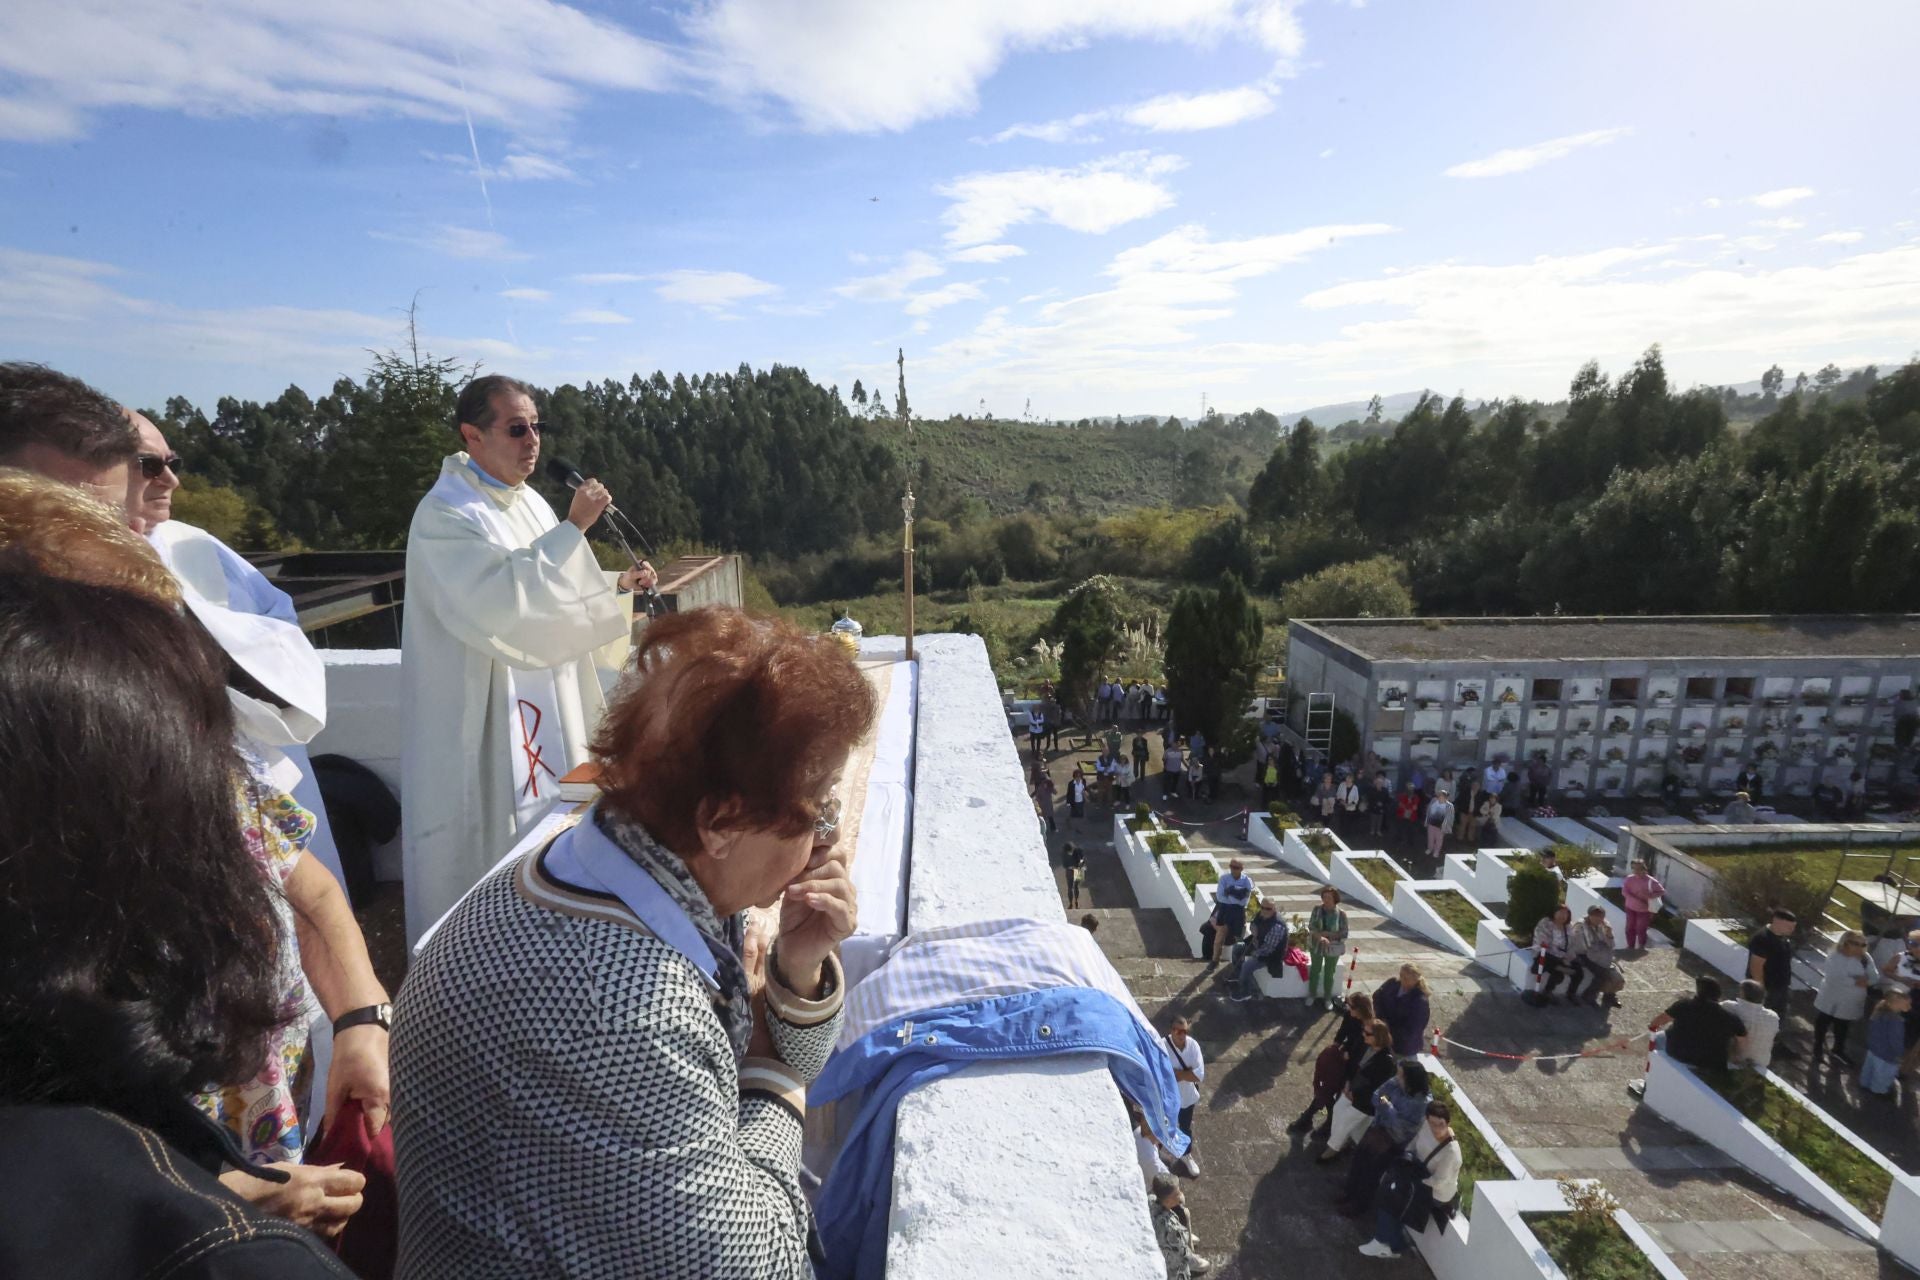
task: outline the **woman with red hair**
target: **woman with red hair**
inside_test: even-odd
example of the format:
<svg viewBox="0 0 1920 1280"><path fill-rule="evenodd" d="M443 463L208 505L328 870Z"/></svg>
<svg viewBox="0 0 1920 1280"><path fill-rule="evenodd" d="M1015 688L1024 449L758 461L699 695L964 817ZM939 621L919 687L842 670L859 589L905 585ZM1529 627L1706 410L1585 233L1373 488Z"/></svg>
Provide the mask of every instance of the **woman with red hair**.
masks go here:
<svg viewBox="0 0 1920 1280"><path fill-rule="evenodd" d="M806 1090L837 1040L843 993L837 946L855 927L855 896L836 838L841 770L875 715L875 695L841 646L779 620L710 608L652 622L593 744L604 795L576 827L482 882L443 923L418 958L397 1001L393 1050L402 1277L590 1276L810 1277L811 1218L798 1175ZM743 923L747 906L779 907L779 934L764 958L748 956Z"/></svg>

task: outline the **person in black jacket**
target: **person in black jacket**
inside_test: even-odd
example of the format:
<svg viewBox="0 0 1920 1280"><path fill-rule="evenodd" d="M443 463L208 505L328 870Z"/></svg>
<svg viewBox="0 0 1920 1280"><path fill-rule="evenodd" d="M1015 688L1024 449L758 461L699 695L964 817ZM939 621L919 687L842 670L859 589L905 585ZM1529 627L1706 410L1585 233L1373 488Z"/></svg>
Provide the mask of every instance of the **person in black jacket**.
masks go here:
<svg viewBox="0 0 1920 1280"><path fill-rule="evenodd" d="M0 861L0 1205L0 1276L220 1278L269 1275L278 1280L349 1276L317 1238L287 1219L302 1211L292 1198L332 1197L348 1214L358 1203L359 1174L296 1180L264 1168L254 1176L288 1187L281 1218L258 1212L218 1182L219 1168L245 1164L230 1135L189 1104L189 1095L211 1082L240 1082L257 1072L267 1037L281 1019L277 935L268 884L249 854L238 823L234 788L240 771L222 653L185 613L113 588L113 557L142 554L107 537L89 562L105 570L80 582L45 576L0 551Z"/></svg>
<svg viewBox="0 0 1920 1280"><path fill-rule="evenodd" d="M1374 1095L1381 1085L1394 1076L1398 1062L1391 1048L1392 1032L1384 1020L1376 1019L1367 1025L1364 1052L1350 1064L1345 1090L1334 1107L1325 1148L1317 1158L1318 1163L1327 1164L1337 1159L1346 1148L1359 1140L1372 1124L1374 1117Z"/></svg>
<svg viewBox="0 0 1920 1280"><path fill-rule="evenodd" d="M1350 1080L1355 1065L1366 1050L1365 1028L1374 1020L1372 1000L1366 993L1356 992L1347 997L1342 1008L1342 1020L1331 1043L1316 1058L1313 1081L1314 1093L1308 1107L1287 1129L1292 1134L1312 1132L1313 1137L1324 1141L1330 1132L1332 1109ZM1329 1118L1320 1128L1314 1128L1314 1117L1324 1110Z"/></svg>

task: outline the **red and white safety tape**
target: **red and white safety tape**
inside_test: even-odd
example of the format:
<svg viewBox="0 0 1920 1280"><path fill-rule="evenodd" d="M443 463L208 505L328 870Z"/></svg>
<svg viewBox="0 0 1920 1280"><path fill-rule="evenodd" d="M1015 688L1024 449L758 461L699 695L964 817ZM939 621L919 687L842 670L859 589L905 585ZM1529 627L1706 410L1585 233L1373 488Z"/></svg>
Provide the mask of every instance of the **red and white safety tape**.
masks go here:
<svg viewBox="0 0 1920 1280"><path fill-rule="evenodd" d="M1487 1050L1459 1042L1445 1036L1436 1029L1430 1034L1430 1052L1436 1057L1440 1056L1438 1045L1446 1044L1458 1051L1499 1060L1523 1062L1567 1061L1588 1058L1609 1057L1628 1050L1638 1041L1650 1038L1651 1032L1642 1032L1634 1036L1598 1045L1576 1053L1547 1055L1543 1054L1516 1054Z"/></svg>

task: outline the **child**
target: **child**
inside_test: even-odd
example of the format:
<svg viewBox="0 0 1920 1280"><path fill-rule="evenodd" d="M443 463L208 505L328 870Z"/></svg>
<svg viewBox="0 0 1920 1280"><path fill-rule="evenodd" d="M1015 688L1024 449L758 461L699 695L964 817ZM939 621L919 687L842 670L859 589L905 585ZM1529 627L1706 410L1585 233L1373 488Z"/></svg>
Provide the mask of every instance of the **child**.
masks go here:
<svg viewBox="0 0 1920 1280"><path fill-rule="evenodd" d="M1883 1097L1891 1094L1904 1051L1904 1017L1911 1005L1911 997L1907 989L1895 987L1886 992L1868 1022L1867 1055L1860 1069L1860 1084L1864 1090Z"/></svg>

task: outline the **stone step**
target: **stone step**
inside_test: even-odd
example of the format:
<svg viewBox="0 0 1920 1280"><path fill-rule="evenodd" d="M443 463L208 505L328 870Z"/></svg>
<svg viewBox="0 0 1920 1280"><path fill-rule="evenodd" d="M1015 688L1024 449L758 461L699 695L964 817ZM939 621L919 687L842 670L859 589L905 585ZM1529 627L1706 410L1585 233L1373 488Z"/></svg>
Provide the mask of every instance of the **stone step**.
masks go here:
<svg viewBox="0 0 1920 1280"><path fill-rule="evenodd" d="M1877 1254L1876 1246L1817 1220L1805 1219L1796 1222L1774 1219L1708 1221L1688 1220L1663 1222L1640 1219L1640 1225L1670 1254L1678 1256L1708 1254Z"/></svg>

